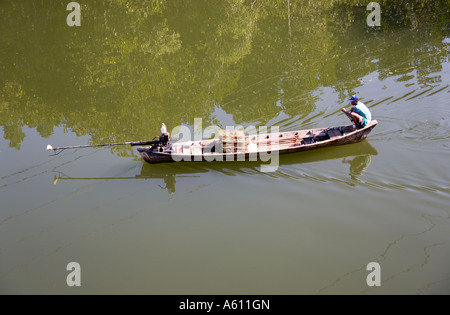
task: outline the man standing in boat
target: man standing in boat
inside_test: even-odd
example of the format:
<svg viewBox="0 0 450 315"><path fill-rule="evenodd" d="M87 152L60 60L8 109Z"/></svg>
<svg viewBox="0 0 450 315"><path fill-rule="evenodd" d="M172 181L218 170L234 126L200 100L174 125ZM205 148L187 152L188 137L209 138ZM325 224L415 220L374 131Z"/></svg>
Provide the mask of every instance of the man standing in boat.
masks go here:
<svg viewBox="0 0 450 315"><path fill-rule="evenodd" d="M359 97L356 95L354 95L348 100L351 101L352 107L349 113L345 108L341 109L353 123L355 127L359 128L358 129L366 127L371 121L371 113L370 111L365 104L359 101Z"/></svg>

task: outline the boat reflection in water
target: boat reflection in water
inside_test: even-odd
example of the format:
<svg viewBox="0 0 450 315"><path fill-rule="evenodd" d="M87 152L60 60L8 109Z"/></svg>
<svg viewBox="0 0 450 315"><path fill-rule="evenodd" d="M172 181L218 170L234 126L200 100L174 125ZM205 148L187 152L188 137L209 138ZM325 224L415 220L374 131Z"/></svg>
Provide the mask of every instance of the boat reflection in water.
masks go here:
<svg viewBox="0 0 450 315"><path fill-rule="evenodd" d="M213 163L203 162L181 162L162 164L154 164L142 163L141 173L133 176L117 177L96 177L82 178L70 177L61 173L55 177L54 184L59 180L101 180L124 179L163 179L164 185L158 185L162 190L167 190L169 194L173 194L176 190L176 184L177 178L192 177L199 177L203 174L213 172L218 172L230 176L235 176L239 174L256 174L260 173L261 161L225 161L219 162L217 161ZM342 164L349 164L349 174L353 180L365 171L370 164L371 160L371 156L379 154L375 149L367 140L362 142L344 146L319 149L312 151L302 152L279 156L279 164L280 168L297 165L337 159L342 159Z"/></svg>

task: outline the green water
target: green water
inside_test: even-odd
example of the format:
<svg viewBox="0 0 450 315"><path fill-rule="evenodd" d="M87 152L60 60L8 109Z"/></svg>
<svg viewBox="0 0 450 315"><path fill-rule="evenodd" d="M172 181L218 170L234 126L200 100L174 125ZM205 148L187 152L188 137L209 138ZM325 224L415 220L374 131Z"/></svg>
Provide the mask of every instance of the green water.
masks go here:
<svg viewBox="0 0 450 315"><path fill-rule="evenodd" d="M450 156L450 7L448 1L381 1L381 27L367 27L366 1L199 1L81 1L81 27L66 25L68 1L0 1L0 294L114 294L119 293L166 294L450 294L450 174L447 167ZM48 143L57 146L148 140L158 135L161 121L176 133L178 125L194 129L194 118L201 118L204 126L277 126L283 131L349 124L348 119L340 111L357 92L379 123L366 142L283 156L275 172L261 172L261 162L178 163L154 165L145 164L133 147L68 150L56 156L45 150ZM369 287L366 283L368 262L379 262L381 269L381 287ZM68 262L78 262L81 267L81 287L69 287L66 282Z"/></svg>

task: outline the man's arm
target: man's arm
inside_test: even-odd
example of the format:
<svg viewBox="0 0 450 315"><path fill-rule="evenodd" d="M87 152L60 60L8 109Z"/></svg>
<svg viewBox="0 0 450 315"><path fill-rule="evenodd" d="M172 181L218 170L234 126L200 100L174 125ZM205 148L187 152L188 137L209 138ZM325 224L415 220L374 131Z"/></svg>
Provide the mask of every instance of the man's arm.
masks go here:
<svg viewBox="0 0 450 315"><path fill-rule="evenodd" d="M351 116L350 112L347 111L345 107L340 110L345 113L348 117L352 117ZM353 110L352 108L351 111Z"/></svg>

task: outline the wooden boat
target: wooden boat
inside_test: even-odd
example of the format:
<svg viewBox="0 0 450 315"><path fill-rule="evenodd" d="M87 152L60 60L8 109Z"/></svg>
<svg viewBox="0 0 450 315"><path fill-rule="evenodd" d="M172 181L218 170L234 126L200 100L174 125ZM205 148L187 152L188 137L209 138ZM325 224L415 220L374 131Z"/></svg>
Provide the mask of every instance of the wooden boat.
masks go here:
<svg viewBox="0 0 450 315"><path fill-rule="evenodd" d="M254 135L245 135L237 133L224 133L222 137L215 139L196 141L181 142L138 147L138 151L142 157L146 162L153 163L184 161L235 161L256 160L256 158L266 156L269 154L285 154L312 150L332 146L342 145L359 142L365 139L377 124L377 120L372 120L365 128L357 129L350 125L326 128L311 129Z"/></svg>

